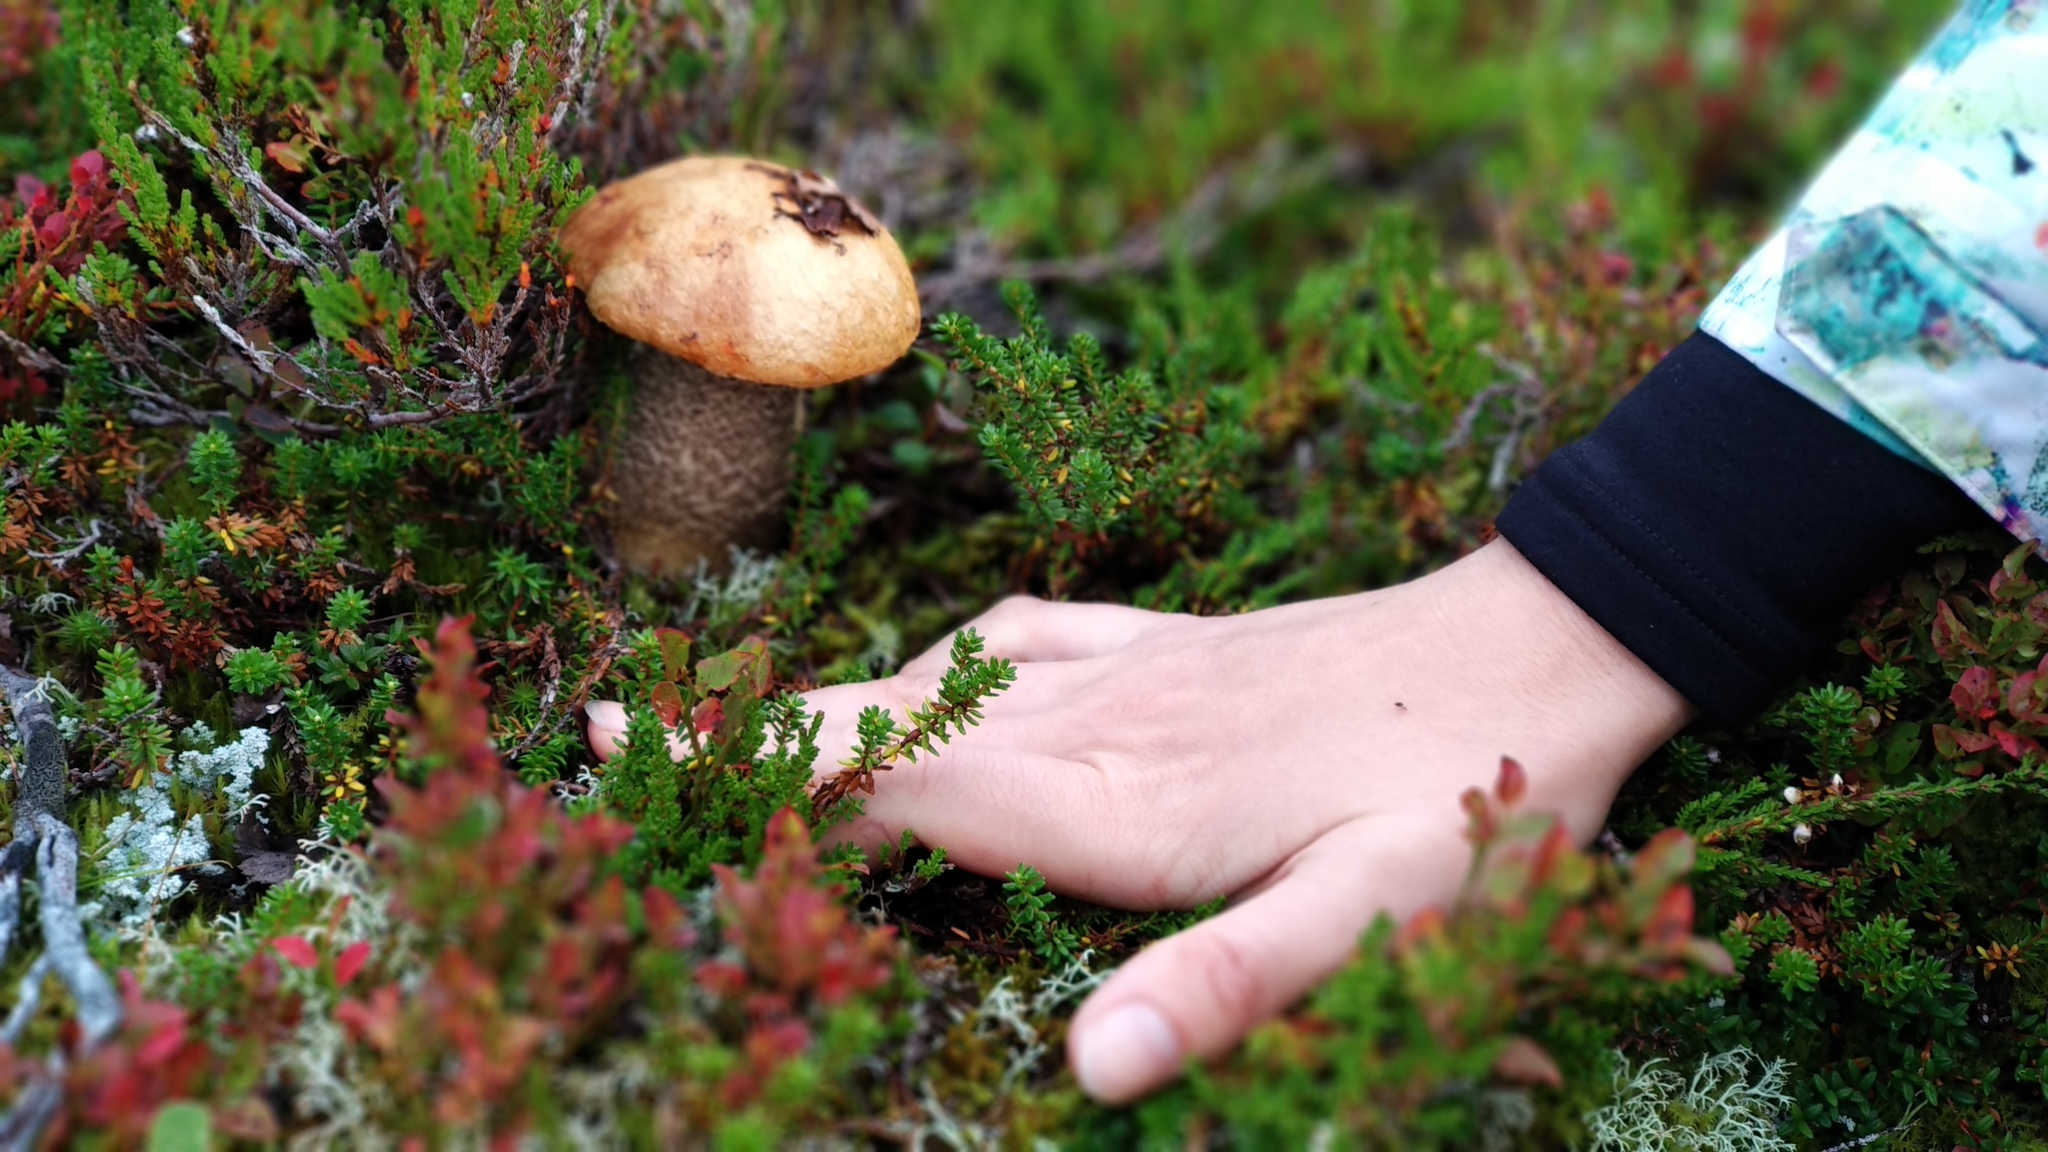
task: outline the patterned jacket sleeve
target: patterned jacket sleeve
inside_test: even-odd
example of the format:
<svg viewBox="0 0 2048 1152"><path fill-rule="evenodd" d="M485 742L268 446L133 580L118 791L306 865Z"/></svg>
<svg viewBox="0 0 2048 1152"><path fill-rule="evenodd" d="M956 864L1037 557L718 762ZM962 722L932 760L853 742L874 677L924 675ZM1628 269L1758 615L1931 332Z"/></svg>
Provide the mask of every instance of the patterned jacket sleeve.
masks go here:
<svg viewBox="0 0 2048 1152"><path fill-rule="evenodd" d="M1969 0L1809 188L1776 234L1754 254L1706 312L1700 327L1766 372L1899 454L1942 472L2020 538L2048 550L2048 0Z"/></svg>

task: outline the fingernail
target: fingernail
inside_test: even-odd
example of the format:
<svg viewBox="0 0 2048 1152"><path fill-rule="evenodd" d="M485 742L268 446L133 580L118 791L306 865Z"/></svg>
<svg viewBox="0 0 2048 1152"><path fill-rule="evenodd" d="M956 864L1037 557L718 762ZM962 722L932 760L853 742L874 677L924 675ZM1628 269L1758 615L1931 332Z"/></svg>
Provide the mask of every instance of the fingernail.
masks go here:
<svg viewBox="0 0 2048 1152"><path fill-rule="evenodd" d="M1115 1103L1130 1099L1173 1074L1182 1059L1177 1036L1165 1017L1148 1003L1136 1002L1116 1008L1075 1038L1075 1074L1085 1092L1099 1100Z"/></svg>
<svg viewBox="0 0 2048 1152"><path fill-rule="evenodd" d="M586 703L585 710L587 718L597 726L613 731L623 731L626 721L623 707L619 702L604 700L594 700Z"/></svg>

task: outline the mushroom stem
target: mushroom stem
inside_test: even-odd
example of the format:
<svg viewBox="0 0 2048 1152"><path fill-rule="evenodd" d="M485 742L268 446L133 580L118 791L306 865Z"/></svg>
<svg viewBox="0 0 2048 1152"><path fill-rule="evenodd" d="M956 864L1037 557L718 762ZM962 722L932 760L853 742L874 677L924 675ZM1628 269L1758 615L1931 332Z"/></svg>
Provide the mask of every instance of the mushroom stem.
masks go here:
<svg viewBox="0 0 2048 1152"><path fill-rule="evenodd" d="M633 406L613 468L613 487L619 500L614 519L614 540L620 560L632 569L670 577L687 574L701 559L722 570L732 547L764 548L772 545L781 530L790 456L800 409L801 391L734 380L645 346L636 365Z"/></svg>

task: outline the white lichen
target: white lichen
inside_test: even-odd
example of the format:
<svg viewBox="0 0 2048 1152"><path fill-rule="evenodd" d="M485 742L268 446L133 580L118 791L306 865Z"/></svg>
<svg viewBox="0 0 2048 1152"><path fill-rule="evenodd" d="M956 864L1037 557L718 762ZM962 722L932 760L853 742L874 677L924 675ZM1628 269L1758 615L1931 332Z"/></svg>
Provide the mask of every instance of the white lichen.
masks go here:
<svg viewBox="0 0 2048 1152"><path fill-rule="evenodd" d="M1473 1101L1474 1114L1480 1127L1478 1147L1481 1152L1507 1152L1524 1144L1522 1138L1533 1126L1537 1118L1536 1108L1528 1092L1522 1089L1491 1088L1480 1091Z"/></svg>
<svg viewBox="0 0 2048 1152"><path fill-rule="evenodd" d="M736 547L729 552L729 566L723 575L713 573L705 560L700 559L691 580L691 592L682 615L685 620L707 618L714 623L737 618L761 602L774 583L780 567L780 558L761 555Z"/></svg>
<svg viewBox="0 0 2048 1152"><path fill-rule="evenodd" d="M994 983L971 1014L975 1034L991 1038L1007 1032L1009 1052L997 1093L1000 1098L1033 1069L1048 1051L1032 1018L1042 1018L1106 981L1109 971L1093 972L1089 966L1093 951L1083 951L1059 971L1043 976L1028 996L1021 992L1008 975Z"/></svg>
<svg viewBox="0 0 2048 1152"><path fill-rule="evenodd" d="M322 982L309 979L291 986L306 1002L299 1026L271 1063L293 1087L294 1111L321 1119L319 1123L293 1139L292 1149L392 1146L395 1142L374 1127L371 1118L384 1112L391 1102L374 1095L383 1091L374 1077L365 1075L362 1053L332 1016L338 998ZM389 891L377 881L367 857L332 841L303 841L290 886L319 895L325 908L343 907L339 920L322 919L300 931L317 950L333 954L358 941L372 941L377 961L387 970L422 974L416 929L392 914ZM262 946L263 941L244 942L244 946Z"/></svg>
<svg viewBox="0 0 2048 1152"><path fill-rule="evenodd" d="M30 611L37 614L52 615L68 609L76 604L76 598L66 593L52 591L43 593L30 602Z"/></svg>
<svg viewBox="0 0 2048 1152"><path fill-rule="evenodd" d="M95 861L99 884L95 900L80 910L88 923L112 924L125 939L145 937L157 911L183 894L189 883L185 873L222 868L212 857L202 811L217 799L229 827L265 801L253 788L269 745L268 732L251 726L234 739L211 749L181 752L169 761L168 772L147 774L140 784L122 795L123 810L108 821ZM185 789L188 814L180 820L173 794L174 785Z"/></svg>
<svg viewBox="0 0 2048 1152"><path fill-rule="evenodd" d="M1093 950L1084 950L1061 969L1042 978L1031 999L1031 1009L1034 1014L1043 1015L1048 1014L1094 990L1108 979L1110 972L1108 968L1098 971L1091 970L1090 963L1094 955Z"/></svg>
<svg viewBox="0 0 2048 1152"><path fill-rule="evenodd" d="M924 1118L906 1134L905 1147L924 1148L934 1146L927 1141L955 1152L980 1152L1001 1147L996 1134L985 1126L954 1116L938 1098L929 1080L920 1082L919 1096Z"/></svg>
<svg viewBox="0 0 2048 1152"><path fill-rule="evenodd" d="M1614 1075L1615 1100L1584 1118L1590 1139L1587 1152L1636 1152L1647 1149L1692 1152L1788 1152L1795 1146L1778 1134L1781 1115L1792 1099L1784 1090L1790 1066L1782 1060L1765 1061L1749 1049L1740 1047L1701 1059L1688 1078L1659 1058L1637 1066L1617 1053Z"/></svg>
<svg viewBox="0 0 2048 1152"><path fill-rule="evenodd" d="M252 726L242 730L238 738L208 751L186 751L173 758L173 768L179 781L203 794L217 788L226 805L223 818L232 826L253 808L260 808L268 798L254 793L255 776L262 769L269 746L269 734L262 728Z"/></svg>

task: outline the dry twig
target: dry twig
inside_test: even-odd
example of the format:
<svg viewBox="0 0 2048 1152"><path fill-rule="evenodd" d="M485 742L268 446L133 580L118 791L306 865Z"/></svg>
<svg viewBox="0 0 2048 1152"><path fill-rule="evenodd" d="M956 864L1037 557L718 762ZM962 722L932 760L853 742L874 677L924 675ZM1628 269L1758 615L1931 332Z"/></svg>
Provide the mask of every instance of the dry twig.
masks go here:
<svg viewBox="0 0 2048 1152"><path fill-rule="evenodd" d="M124 1014L112 983L90 956L77 905L78 840L62 818L67 782L64 750L47 683L0 664L0 696L6 700L24 756L15 805L13 840L0 856L0 963L10 948L19 923L21 880L33 859L44 948L23 985L21 999L9 1017L3 1039L12 1044L34 1012L43 974L55 973L75 1003L81 1033L78 1051L89 1052L117 1030ZM46 1076L25 1089L11 1114L0 1114L0 1149L31 1149L60 1104L65 1057L58 1051L49 1057Z"/></svg>

